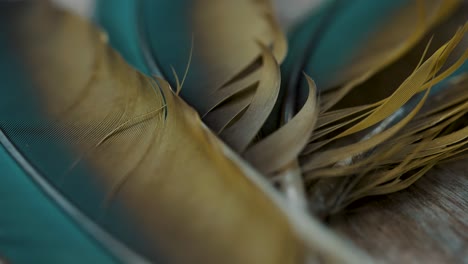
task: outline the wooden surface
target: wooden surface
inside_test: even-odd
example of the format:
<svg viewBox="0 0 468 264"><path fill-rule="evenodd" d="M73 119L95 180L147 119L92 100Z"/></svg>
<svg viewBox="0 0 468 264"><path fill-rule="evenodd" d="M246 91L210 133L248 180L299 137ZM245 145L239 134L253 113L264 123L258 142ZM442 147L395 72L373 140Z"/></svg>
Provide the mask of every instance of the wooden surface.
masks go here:
<svg viewBox="0 0 468 264"><path fill-rule="evenodd" d="M385 263L468 263L468 160L455 163L440 165L432 170L412 186L404 191L381 197L372 197L364 201L358 202L341 215L333 217L330 221L331 226L340 233L348 237L372 256Z"/></svg>

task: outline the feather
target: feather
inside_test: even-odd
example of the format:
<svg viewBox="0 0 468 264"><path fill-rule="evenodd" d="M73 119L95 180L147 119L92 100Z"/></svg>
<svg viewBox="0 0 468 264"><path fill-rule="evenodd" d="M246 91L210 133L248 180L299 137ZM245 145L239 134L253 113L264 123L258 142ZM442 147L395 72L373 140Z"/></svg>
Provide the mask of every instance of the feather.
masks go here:
<svg viewBox="0 0 468 264"><path fill-rule="evenodd" d="M303 212L287 206L283 199L252 169L220 141L202 124L198 115L173 92L167 82L160 78L154 80L132 69L106 43L106 36L75 16L53 9L41 2L27 2L2 20L15 27L8 28L10 40L32 81L32 86L17 86L17 93L12 93L8 104L2 104L2 113L18 112L13 121L8 114L1 117L0 123L7 137L52 186L87 216L129 247L150 260L174 263L301 263L307 258L317 258L324 254L332 261L358 263L370 262L366 256L352 246L341 240ZM24 105L24 95L34 102ZM8 94L10 87L3 88L2 94Z"/></svg>

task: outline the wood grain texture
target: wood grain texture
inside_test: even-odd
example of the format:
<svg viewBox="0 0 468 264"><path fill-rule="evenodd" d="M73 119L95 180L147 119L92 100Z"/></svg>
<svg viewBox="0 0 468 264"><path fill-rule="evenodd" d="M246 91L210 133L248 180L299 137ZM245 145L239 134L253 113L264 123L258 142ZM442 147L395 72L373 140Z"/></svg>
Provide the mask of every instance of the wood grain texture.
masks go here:
<svg viewBox="0 0 468 264"><path fill-rule="evenodd" d="M330 225L338 232L350 238L372 256L385 263L468 263L468 159L455 163L440 165L429 172L421 179L408 189L387 196L373 197L358 202L342 214L330 219Z"/></svg>

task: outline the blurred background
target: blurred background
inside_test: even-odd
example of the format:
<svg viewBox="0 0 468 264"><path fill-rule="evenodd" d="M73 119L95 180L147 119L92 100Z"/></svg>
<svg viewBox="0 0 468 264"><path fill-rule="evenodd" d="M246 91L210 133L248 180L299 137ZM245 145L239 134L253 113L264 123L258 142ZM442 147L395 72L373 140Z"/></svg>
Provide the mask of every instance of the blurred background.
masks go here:
<svg viewBox="0 0 468 264"><path fill-rule="evenodd" d="M277 10L279 19L284 28L288 28L303 17L306 14L310 11L319 6L320 3L327 0L272 0ZM93 8L95 0L52 0L67 9L73 10L74 12L84 16L91 16L93 12Z"/></svg>

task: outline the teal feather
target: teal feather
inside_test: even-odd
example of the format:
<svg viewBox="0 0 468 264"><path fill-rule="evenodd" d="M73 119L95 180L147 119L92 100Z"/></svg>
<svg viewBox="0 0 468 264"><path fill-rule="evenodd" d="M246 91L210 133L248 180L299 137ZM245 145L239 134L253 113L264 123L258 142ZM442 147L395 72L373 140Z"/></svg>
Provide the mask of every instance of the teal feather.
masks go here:
<svg viewBox="0 0 468 264"><path fill-rule="evenodd" d="M12 158L11 153L7 152L4 145L8 140L3 133L0 133L0 170L3 174L0 178L0 211L4 213L0 214L0 258L4 258L11 263L59 264L64 263L101 263L106 264L121 263L117 257L105 246L95 239L93 234L86 230L68 213L61 206L56 200L47 194L19 164ZM35 104L32 96L26 96L21 88L27 85L27 81L23 77L19 66L12 57L5 43L5 39L0 34L0 80L2 84L0 102L2 121L0 125L1 130L5 130L7 117L10 121L25 118L30 113L34 112ZM23 102L21 109L15 112L5 111L15 104L15 98L21 98ZM47 149L50 145L42 143L42 149ZM49 160L51 164L60 164L60 162ZM45 178L43 183L47 183Z"/></svg>
<svg viewBox="0 0 468 264"><path fill-rule="evenodd" d="M0 25L0 59L0 83L0 121L1 143L0 168L3 176L0 180L0 211L9 213L0 215L0 257L4 254L15 263L46 263L50 264L73 263L146 263L146 260L132 250L136 248L139 252L145 252L146 242L122 213L117 203L110 205L104 216L103 211L103 202L106 194L96 183L96 174L85 162L80 162L72 168L71 165L79 158L70 150L70 142L62 142L63 135L58 133L59 129L46 116L36 94L35 85L27 74L9 39L9 30ZM7 146L17 152L30 168L34 168L37 174L35 179L16 163L2 146ZM36 186L38 180L46 184L47 187L59 196L53 197ZM73 209L71 214L57 198L66 201L67 206ZM8 15L0 18L2 25L8 25ZM92 230L87 229L82 225L93 226ZM81 218L87 219L85 225Z"/></svg>

